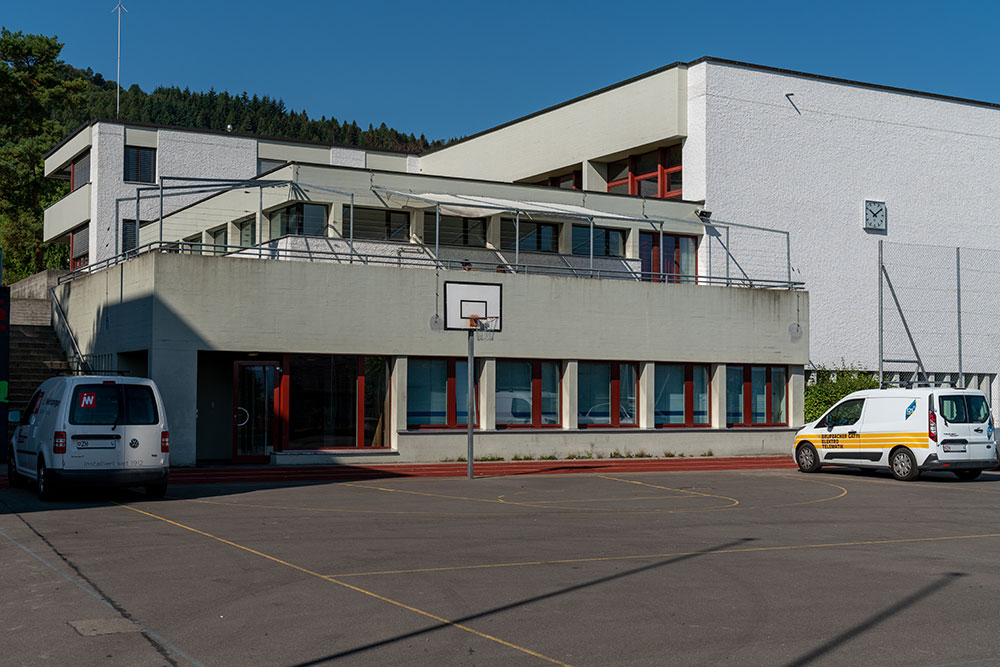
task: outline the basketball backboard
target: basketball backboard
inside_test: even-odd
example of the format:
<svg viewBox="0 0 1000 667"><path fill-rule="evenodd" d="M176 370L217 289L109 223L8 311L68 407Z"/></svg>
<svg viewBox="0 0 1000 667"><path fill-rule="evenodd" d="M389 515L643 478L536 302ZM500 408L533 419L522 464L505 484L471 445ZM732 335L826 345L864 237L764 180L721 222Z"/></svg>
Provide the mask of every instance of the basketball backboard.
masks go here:
<svg viewBox="0 0 1000 667"><path fill-rule="evenodd" d="M500 332L502 324L502 285L494 283L460 282L449 282L444 282L444 329L449 330L472 330L477 328L476 319L491 318L491 330Z"/></svg>

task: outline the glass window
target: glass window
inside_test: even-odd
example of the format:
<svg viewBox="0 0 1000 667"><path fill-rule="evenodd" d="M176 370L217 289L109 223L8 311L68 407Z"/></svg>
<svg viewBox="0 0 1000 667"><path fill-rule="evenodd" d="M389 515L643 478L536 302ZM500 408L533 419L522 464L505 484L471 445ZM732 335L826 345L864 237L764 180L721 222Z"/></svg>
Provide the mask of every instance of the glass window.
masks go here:
<svg viewBox="0 0 1000 667"><path fill-rule="evenodd" d="M611 365L606 363L594 363L580 362L578 366L578 425L600 424L611 425Z"/></svg>
<svg viewBox="0 0 1000 667"><path fill-rule="evenodd" d="M364 422L363 445L371 447L389 447L390 434L389 425L389 403L390 357L380 356L366 356L363 358L364 398L363 410Z"/></svg>
<svg viewBox="0 0 1000 667"><path fill-rule="evenodd" d="M453 400L455 407L455 413L456 425L468 425L469 410L468 391L468 362L463 360L454 362L454 380L455 394Z"/></svg>
<svg viewBox="0 0 1000 667"><path fill-rule="evenodd" d="M239 230L239 244L244 247L248 247L256 245L257 242L256 237L257 226L256 219L251 219L236 223Z"/></svg>
<svg viewBox="0 0 1000 667"><path fill-rule="evenodd" d="M358 358L353 356L307 355L293 355L290 360L289 387L289 437L288 448L293 449L314 449L328 447L352 447L356 445L357 394Z"/></svg>
<svg viewBox="0 0 1000 667"><path fill-rule="evenodd" d="M710 423L709 402L709 367L705 365L693 365L693 424L706 425Z"/></svg>
<svg viewBox="0 0 1000 667"><path fill-rule="evenodd" d="M771 367L771 423L780 424L787 422L786 411L786 373L784 367Z"/></svg>
<svg viewBox="0 0 1000 667"><path fill-rule="evenodd" d="M134 219L124 219L122 222L121 232L122 236L121 243L121 248L122 252L127 252L135 249L138 245L138 227Z"/></svg>
<svg viewBox="0 0 1000 667"><path fill-rule="evenodd" d="M302 236L326 236L326 206L314 204L295 204L270 213L270 239L276 239L285 236L293 235Z"/></svg>
<svg viewBox="0 0 1000 667"><path fill-rule="evenodd" d="M379 209L354 207L353 238L358 239L387 240L405 242L409 241L409 213L405 211L388 209ZM348 204L343 206L343 237L350 237L350 232L351 208Z"/></svg>
<svg viewBox="0 0 1000 667"><path fill-rule="evenodd" d="M608 164L608 181L609 183L622 180L627 180L629 176L629 163L628 159L613 162ZM627 183L626 185L626 193L627 191Z"/></svg>
<svg viewBox="0 0 1000 667"><path fill-rule="evenodd" d="M210 243L216 247L213 249L213 253L217 255L221 255L226 253L227 237L227 229L225 226L208 232L210 237Z"/></svg>
<svg viewBox="0 0 1000 667"><path fill-rule="evenodd" d="M696 248L697 240L693 237L670 234L662 234L662 259L661 255L661 235L657 232L640 232L639 243L639 254L643 279L648 281L691 282L696 281Z"/></svg>
<svg viewBox="0 0 1000 667"><path fill-rule="evenodd" d="M257 174L259 175L272 170L286 163L285 161L272 159L257 159Z"/></svg>
<svg viewBox="0 0 1000 667"><path fill-rule="evenodd" d="M755 366L751 368L751 410L753 423L759 424L768 423L766 386L767 380L767 371L766 367L759 367Z"/></svg>
<svg viewBox="0 0 1000 667"><path fill-rule="evenodd" d="M111 425L119 423L121 397L118 385L87 384L78 386L74 389L70 411L70 423L76 425Z"/></svg>
<svg viewBox="0 0 1000 667"><path fill-rule="evenodd" d="M521 220L518 226L520 237L520 250L536 252L558 252L558 225L553 223L539 223ZM515 220L510 218L501 218L501 250L514 250L516 242Z"/></svg>
<svg viewBox="0 0 1000 667"><path fill-rule="evenodd" d="M987 421L990 417L990 410L985 397L977 395L967 395L966 398L968 410L967 411L971 423L982 423Z"/></svg>
<svg viewBox="0 0 1000 667"><path fill-rule="evenodd" d="M532 423L533 398L532 393L532 363L528 361L514 361L498 360L496 366L496 391L495 395L496 409L496 421L497 425L522 424L528 425Z"/></svg>
<svg viewBox="0 0 1000 667"><path fill-rule="evenodd" d="M649 152L631 156L627 159L608 164L608 192L612 192L649 197L675 198L682 196L682 149L680 143Z"/></svg>
<svg viewBox="0 0 1000 667"><path fill-rule="evenodd" d="M940 397L939 402L942 416L949 422L958 423L982 423L988 420L990 416L989 407L984 397L977 395L959 395L945 395Z"/></svg>
<svg viewBox="0 0 1000 667"><path fill-rule="evenodd" d="M407 374L407 422L409 427L432 425L447 426L447 388L448 364L447 360L429 359L410 359Z"/></svg>
<svg viewBox="0 0 1000 667"><path fill-rule="evenodd" d="M669 424L685 424L685 366L680 364L657 364L655 368L654 385L655 397L654 401L655 421L656 425Z"/></svg>
<svg viewBox="0 0 1000 667"><path fill-rule="evenodd" d="M71 166L71 191L74 191L80 187L90 182L90 151L88 150L82 155L75 159Z"/></svg>
<svg viewBox="0 0 1000 667"><path fill-rule="evenodd" d="M560 425L560 364L556 362L540 362L541 408L541 424L546 425Z"/></svg>
<svg viewBox="0 0 1000 667"><path fill-rule="evenodd" d="M442 245L476 247L486 247L486 218L468 218L440 215L441 224L440 235L438 242ZM437 218L434 212L424 212L424 244L429 245L434 245L435 241Z"/></svg>
<svg viewBox="0 0 1000 667"><path fill-rule="evenodd" d="M124 162L124 181L129 182L155 183L155 170L156 148L126 146Z"/></svg>
<svg viewBox="0 0 1000 667"><path fill-rule="evenodd" d="M727 366L726 397L726 404L727 424L740 424L745 423L744 412L744 372L742 366Z"/></svg>
<svg viewBox="0 0 1000 667"><path fill-rule="evenodd" d="M152 388L146 385L123 384L122 386L124 394L125 416L124 423L128 425L153 425L159 423L158 412Z"/></svg>
<svg viewBox="0 0 1000 667"><path fill-rule="evenodd" d="M833 408L824 419L824 423L828 426L846 426L854 424L860 419L864 402L864 399L852 399L844 402Z"/></svg>
<svg viewBox="0 0 1000 667"><path fill-rule="evenodd" d="M652 151L647 153L639 155L633 158L635 162L634 171L634 175L639 176L657 172L660 164L660 155L659 151Z"/></svg>
<svg viewBox="0 0 1000 667"><path fill-rule="evenodd" d="M625 238L625 231L598 227L593 227L594 256L609 256L620 257L624 256ZM573 225L572 234L572 254L590 256L590 240L591 230L589 225Z"/></svg>
<svg viewBox="0 0 1000 667"><path fill-rule="evenodd" d="M635 425L637 421L637 367L632 364L619 364L619 422L624 425Z"/></svg>

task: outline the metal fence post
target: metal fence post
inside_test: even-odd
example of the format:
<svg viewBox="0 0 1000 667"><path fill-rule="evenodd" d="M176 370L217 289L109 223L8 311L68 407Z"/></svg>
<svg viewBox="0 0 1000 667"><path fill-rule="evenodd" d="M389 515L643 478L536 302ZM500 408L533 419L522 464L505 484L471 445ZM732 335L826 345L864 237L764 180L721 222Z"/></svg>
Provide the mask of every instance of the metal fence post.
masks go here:
<svg viewBox="0 0 1000 667"><path fill-rule="evenodd" d="M785 233L786 239L786 263L787 273L788 289L791 290L792 288L792 277L790 257L790 233L786 231Z"/></svg>
<svg viewBox="0 0 1000 667"><path fill-rule="evenodd" d="M878 241L878 342L878 352L879 358L878 362L879 384L880 389L883 385L883 361L884 357L883 342L883 335L884 331L883 322L883 279L882 275L883 267L883 239Z"/></svg>
<svg viewBox="0 0 1000 667"><path fill-rule="evenodd" d="M956 289L957 311L958 364L958 386L964 386L963 369L963 359L962 322L961 282L961 269L960 248L956 246Z"/></svg>

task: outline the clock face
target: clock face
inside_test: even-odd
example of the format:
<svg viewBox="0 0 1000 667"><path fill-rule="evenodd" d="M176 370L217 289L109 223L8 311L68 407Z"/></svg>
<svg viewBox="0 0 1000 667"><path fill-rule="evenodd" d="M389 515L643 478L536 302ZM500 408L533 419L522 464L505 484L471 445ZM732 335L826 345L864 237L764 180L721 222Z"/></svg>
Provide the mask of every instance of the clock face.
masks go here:
<svg viewBox="0 0 1000 667"><path fill-rule="evenodd" d="M887 215L886 206L885 202L870 201L865 201L865 228L875 230L886 230Z"/></svg>

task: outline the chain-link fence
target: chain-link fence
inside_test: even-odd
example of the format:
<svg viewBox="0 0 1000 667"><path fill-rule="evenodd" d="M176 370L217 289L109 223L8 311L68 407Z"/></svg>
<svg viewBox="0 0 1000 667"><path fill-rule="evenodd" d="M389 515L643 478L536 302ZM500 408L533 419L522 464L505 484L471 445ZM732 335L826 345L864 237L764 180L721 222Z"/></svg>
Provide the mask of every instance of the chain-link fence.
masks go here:
<svg viewBox="0 0 1000 667"><path fill-rule="evenodd" d="M1000 250L976 249L908 244L881 241L879 245L879 331L880 371L887 382L923 381L981 388L988 392L1000 368L1000 347L993 332L995 299L1000 292Z"/></svg>

